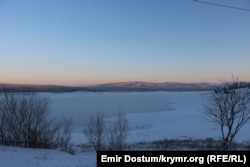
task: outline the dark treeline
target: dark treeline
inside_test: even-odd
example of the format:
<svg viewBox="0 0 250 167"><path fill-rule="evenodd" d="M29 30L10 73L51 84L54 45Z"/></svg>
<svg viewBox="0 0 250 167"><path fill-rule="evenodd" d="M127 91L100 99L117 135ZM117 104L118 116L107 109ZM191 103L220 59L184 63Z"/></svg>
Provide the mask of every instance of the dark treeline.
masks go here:
<svg viewBox="0 0 250 167"><path fill-rule="evenodd" d="M67 92L84 91L89 91L89 89L84 87L75 87L59 86L48 86L42 87L44 86L39 87L35 87L29 86L31 87L24 86L26 87L22 87L16 86L18 87L12 86L3 86L1 87L0 88L0 92L31 92L53 92L58 93L63 92Z"/></svg>
<svg viewBox="0 0 250 167"><path fill-rule="evenodd" d="M52 92L56 93L71 92L81 91L90 92L112 92L116 91L121 92L130 92L137 91L141 92L152 91L209 91L219 87L217 86L219 85L211 84L205 86L201 86L198 84L178 84L178 83L175 85L167 86L138 86L134 85L130 86L122 85L121 86L107 85L83 86L68 86L46 85L39 85L41 86L33 85L18 85L4 84L0 84L0 93L3 92ZM250 83L248 82L239 82L239 87L242 88L246 87L250 87Z"/></svg>
<svg viewBox="0 0 250 167"><path fill-rule="evenodd" d="M0 92L15 92L19 93L20 92L51 92L55 93L72 92L80 91L89 92L132 92L136 91L140 92L155 91L208 91L213 89L211 88L135 88L117 87L109 87L105 88L105 87L100 88L96 87L95 88L83 87L55 87L37 88L28 87L24 88L17 88L13 87L9 88L4 87L0 87Z"/></svg>

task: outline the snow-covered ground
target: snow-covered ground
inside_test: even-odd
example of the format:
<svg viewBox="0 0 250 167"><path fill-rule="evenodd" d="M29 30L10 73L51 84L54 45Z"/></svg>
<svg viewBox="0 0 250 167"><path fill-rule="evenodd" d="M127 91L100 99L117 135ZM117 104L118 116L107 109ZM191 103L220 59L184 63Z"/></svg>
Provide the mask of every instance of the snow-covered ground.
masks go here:
<svg viewBox="0 0 250 167"><path fill-rule="evenodd" d="M96 156L95 152L80 152L73 155L58 150L38 149L21 148L13 147L0 146L0 166L3 167L95 167L96 165Z"/></svg>
<svg viewBox="0 0 250 167"><path fill-rule="evenodd" d="M51 108L53 112L53 116L59 117L73 117L73 129L72 140L74 144L80 144L87 143L82 130L88 119L91 112L104 112L106 121L113 119L118 110L125 113L129 121L131 130L129 131L128 143L145 142L164 139L176 139L195 138L199 139L212 138L218 139L219 132L213 124L207 120L206 116L202 113L203 109L203 105L209 92L144 92L116 93L112 92L108 93L89 93L78 92L74 93L66 93L60 94L42 93L42 95L49 96L52 102ZM7 167L17 166L22 167L67 167L79 167L96 166L96 153L92 152L79 150L73 155L57 150L31 149L0 146L0 167ZM237 135L236 142L250 141L250 137L249 132L250 128L250 124L245 125Z"/></svg>

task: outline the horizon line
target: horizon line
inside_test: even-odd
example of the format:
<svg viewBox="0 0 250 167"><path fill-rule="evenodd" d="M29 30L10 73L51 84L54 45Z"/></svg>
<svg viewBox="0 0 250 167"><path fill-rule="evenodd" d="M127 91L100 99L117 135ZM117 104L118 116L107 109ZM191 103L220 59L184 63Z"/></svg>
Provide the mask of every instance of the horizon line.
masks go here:
<svg viewBox="0 0 250 167"><path fill-rule="evenodd" d="M148 83L155 84L170 83L187 84L197 84L201 83L210 84L215 84L224 83L222 82L208 82L204 81L196 82L182 82L170 81L158 82L140 81L119 81L115 82L106 82L91 84L72 84L68 85L64 84L53 84L55 83L42 84L24 83L20 83L0 82L0 85L3 86L35 86L39 87L40 86L57 86L74 87L78 87L91 86L95 86L109 84L113 84L130 83ZM241 82L250 82L250 81L238 81Z"/></svg>

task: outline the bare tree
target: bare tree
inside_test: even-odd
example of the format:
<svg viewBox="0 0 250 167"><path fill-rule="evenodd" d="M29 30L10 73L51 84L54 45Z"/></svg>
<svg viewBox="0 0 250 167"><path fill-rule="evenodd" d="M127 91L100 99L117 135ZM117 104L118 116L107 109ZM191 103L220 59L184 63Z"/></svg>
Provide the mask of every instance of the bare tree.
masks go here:
<svg viewBox="0 0 250 167"><path fill-rule="evenodd" d="M207 104L204 105L204 110L206 115L210 118L212 122L219 126L222 141L221 146L221 150L228 150L234 139L237 134L240 130L250 119L250 87L242 87L239 81L233 77L232 81L224 83L222 88L217 89L209 96Z"/></svg>
<svg viewBox="0 0 250 167"><path fill-rule="evenodd" d="M114 121L106 122L104 120L104 114L102 113L96 113L95 115L91 114L89 121L87 125L84 129L84 133L87 138L89 142L95 149L96 150L103 150L107 149L112 150L123 150L125 146L126 142L126 140L129 130L129 125L128 121L126 117L123 113L119 112L118 113L116 118Z"/></svg>
<svg viewBox="0 0 250 167"><path fill-rule="evenodd" d="M50 116L50 100L46 97L38 96L32 93L30 94L6 92L0 97L0 140L1 144L8 145L12 145L24 147L35 147L48 148L55 147L59 144L57 138L58 133L62 127L62 125Z"/></svg>
<svg viewBox="0 0 250 167"><path fill-rule="evenodd" d="M94 115L95 114L91 114L89 121L87 125L84 129L84 133L90 143L95 149L96 150L102 150L104 149L104 145L105 135L106 125L104 121L104 114L102 113L97 113Z"/></svg>
<svg viewBox="0 0 250 167"><path fill-rule="evenodd" d="M60 148L64 151L66 151L72 153L74 153L70 151L73 151L71 145L70 141L71 141L72 124L72 118L68 119L70 118L63 118L61 122L60 128L61 127L59 132L58 133L57 142Z"/></svg>
<svg viewBox="0 0 250 167"><path fill-rule="evenodd" d="M125 146L126 142L126 139L128 135L129 129L129 125L128 121L126 117L122 112L118 112L116 119L115 118L114 122L110 122L109 128L107 133L107 139L109 146L109 150L123 150Z"/></svg>

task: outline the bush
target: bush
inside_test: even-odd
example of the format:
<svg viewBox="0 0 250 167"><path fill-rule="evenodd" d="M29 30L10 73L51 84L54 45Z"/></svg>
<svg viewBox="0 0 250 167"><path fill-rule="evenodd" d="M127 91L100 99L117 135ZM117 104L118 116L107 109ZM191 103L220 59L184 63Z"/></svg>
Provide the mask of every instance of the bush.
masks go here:
<svg viewBox="0 0 250 167"><path fill-rule="evenodd" d="M72 119L70 119L66 118L62 119L60 126L61 127L59 133L58 131L57 142L58 146L63 150L61 151L65 151L71 153L69 154L73 154L74 153L74 149L73 151L72 146L70 142L71 140L72 124Z"/></svg>
<svg viewBox="0 0 250 167"><path fill-rule="evenodd" d="M8 145L24 147L46 148L50 148L58 146L60 144L58 143L60 136L62 139L62 135L57 135L62 133L63 124L59 123L54 119L50 117L50 102L49 98L45 97L38 96L32 93L30 94L21 94L5 92L0 98L0 143L3 145ZM69 130L67 133L69 134Z"/></svg>
<svg viewBox="0 0 250 167"><path fill-rule="evenodd" d="M107 139L109 150L124 150L124 149L126 142L126 138L128 134L129 128L129 124L127 119L124 114L123 115L120 111L117 116L115 121L114 122L110 122L110 125L108 129L107 135Z"/></svg>
<svg viewBox="0 0 250 167"><path fill-rule="evenodd" d="M104 142L105 134L104 136L106 125L104 122L104 115L102 113L98 113L95 115L91 114L90 117L88 125L84 128L84 133L86 137L87 137L89 142L95 149L96 150L103 150L104 148Z"/></svg>
<svg viewBox="0 0 250 167"><path fill-rule="evenodd" d="M104 114L102 113L98 113L95 115L91 114L90 119L88 124L84 129L84 133L87 138L89 142L97 151L100 150L106 150L104 149L113 150L124 150L126 142L126 138L128 134L129 128L129 124L127 119L124 114L123 114L119 112L117 115L116 119L113 121L108 123L104 121ZM108 124L109 126L106 125Z"/></svg>

